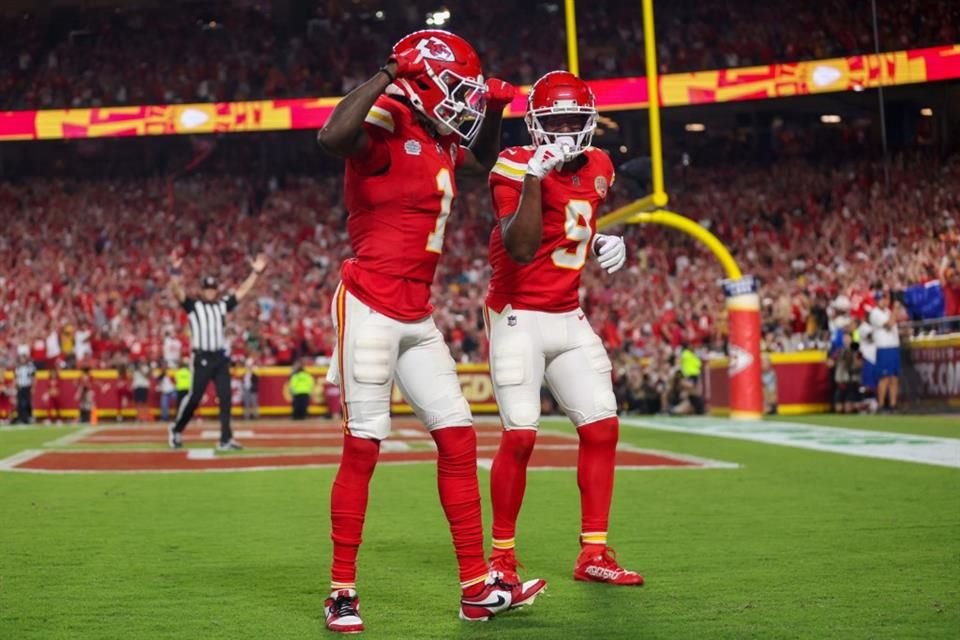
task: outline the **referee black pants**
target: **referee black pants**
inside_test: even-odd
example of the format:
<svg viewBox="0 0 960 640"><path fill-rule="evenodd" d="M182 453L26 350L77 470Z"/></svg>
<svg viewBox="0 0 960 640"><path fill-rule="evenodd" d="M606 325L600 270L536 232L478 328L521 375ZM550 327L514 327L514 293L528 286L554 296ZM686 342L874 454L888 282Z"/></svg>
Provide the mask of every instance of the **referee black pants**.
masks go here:
<svg viewBox="0 0 960 640"><path fill-rule="evenodd" d="M231 412L231 398L229 360L222 352L194 352L193 358L192 385L189 393L181 400L178 410L174 431L182 433L198 407L210 380L214 382L218 399L221 430L220 443L226 443L232 439L232 433L230 424Z"/></svg>
<svg viewBox="0 0 960 640"><path fill-rule="evenodd" d="M31 423L33 415L32 402L32 387L17 387L17 418L16 422L27 424Z"/></svg>
<svg viewBox="0 0 960 640"><path fill-rule="evenodd" d="M293 395L292 410L292 419L297 420L304 420L307 418L310 399L310 394L298 394Z"/></svg>

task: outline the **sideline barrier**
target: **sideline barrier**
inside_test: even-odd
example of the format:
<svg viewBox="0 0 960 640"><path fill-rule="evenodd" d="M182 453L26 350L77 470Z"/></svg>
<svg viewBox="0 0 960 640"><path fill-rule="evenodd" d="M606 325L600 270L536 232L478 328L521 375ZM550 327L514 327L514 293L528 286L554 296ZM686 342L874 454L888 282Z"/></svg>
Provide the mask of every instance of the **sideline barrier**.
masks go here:
<svg viewBox="0 0 960 640"><path fill-rule="evenodd" d="M919 412L957 412L960 408L960 334L917 338L904 342L901 352L900 405L907 410ZM768 354L777 376L778 396L779 415L799 415L831 411L833 385L825 351ZM705 392L710 413L716 415L730 415L730 395L727 370L730 363L728 358L718 358L708 361Z"/></svg>
<svg viewBox="0 0 960 640"><path fill-rule="evenodd" d="M960 411L960 334L925 337L912 340L903 351L902 368L900 380L901 395L905 406L914 411Z"/></svg>
<svg viewBox="0 0 960 640"><path fill-rule="evenodd" d="M960 334L915 339L906 343L902 353L901 395L904 407L917 411L957 411L960 407ZM825 351L769 354L771 364L777 373L779 414L796 415L829 412L832 405L832 384ZM261 416L290 416L292 399L286 386L291 371L290 367L262 367L257 370L260 384L259 402ZM460 364L457 368L464 395L476 415L495 414L497 409L487 364ZM717 358L706 362L705 396L711 415L730 415L729 358ZM120 404L117 370L93 370L91 375L99 418L116 418ZM75 419L79 416L76 395L81 373L75 370L60 371L63 418ZM309 410L310 415L327 415L324 378L327 367L307 367L317 381ZM41 419L47 417L45 397L49 372L40 371L34 389L34 416ZM232 372L233 416L242 416L242 369L236 367ZM206 417L217 416L216 398L212 384L206 391L198 413ZM391 400L392 412L397 415L412 415L412 408L404 402L398 388L394 387ZM148 405L153 416L160 417L160 395L151 388ZM131 404L122 412L125 418L134 418L136 413ZM7 383L12 385L12 372L7 371Z"/></svg>
<svg viewBox="0 0 960 640"><path fill-rule="evenodd" d="M797 415L828 412L832 406L832 384L830 380L830 371L826 364L827 353L819 351L769 354L771 364L777 375L778 397L778 410L780 415ZM730 415L730 392L728 370L730 363L729 358L716 358L708 361L705 391L709 412L714 415Z"/></svg>
<svg viewBox="0 0 960 640"><path fill-rule="evenodd" d="M292 414L292 400L287 385L291 371L291 367L261 367L256 370L259 377L259 403L261 416L288 416ZM476 414L493 414L497 411L488 366L484 364L460 364L457 369L465 397ZM111 369L90 371L98 419L115 419L120 409L121 396L118 371ZM79 417L77 393L81 376L79 370L62 370L59 375L62 419L75 419ZM316 380L309 410L309 415L327 415L325 384L326 367L306 367ZM49 371L39 371L35 382L33 397L34 417L41 419L47 418L47 403L45 397L48 389ZM242 368L231 369L232 415L242 416ZM215 391L211 383L203 396L198 414L205 417L216 417L218 413ZM413 414L412 408L404 402L399 389L395 386L391 397L392 413L399 415ZM150 391L148 405L151 415L158 419L161 414L159 394L154 383ZM133 419L137 415L129 397L122 417ZM12 380L12 372L7 372L8 385Z"/></svg>

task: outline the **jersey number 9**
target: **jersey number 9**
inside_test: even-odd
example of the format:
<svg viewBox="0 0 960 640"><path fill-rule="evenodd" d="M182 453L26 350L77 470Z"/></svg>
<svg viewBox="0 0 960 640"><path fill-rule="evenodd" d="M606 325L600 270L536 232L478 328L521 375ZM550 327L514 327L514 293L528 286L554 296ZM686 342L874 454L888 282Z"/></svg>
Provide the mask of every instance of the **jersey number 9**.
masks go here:
<svg viewBox="0 0 960 640"><path fill-rule="evenodd" d="M592 231L590 223L593 216L593 208L590 202L585 200L570 200L565 207L565 221L564 225L566 238L576 245L558 248L552 254L553 263L560 268L578 270L584 266L587 255L587 248L592 235Z"/></svg>

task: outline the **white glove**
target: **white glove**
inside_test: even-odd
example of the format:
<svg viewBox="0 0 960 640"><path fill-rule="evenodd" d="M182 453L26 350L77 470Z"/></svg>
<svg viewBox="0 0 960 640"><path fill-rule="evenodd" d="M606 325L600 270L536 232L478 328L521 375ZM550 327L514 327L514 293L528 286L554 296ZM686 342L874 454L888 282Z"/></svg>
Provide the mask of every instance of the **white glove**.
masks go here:
<svg viewBox="0 0 960 640"><path fill-rule="evenodd" d="M541 180L552 170L563 162L564 158L563 150L556 143L538 146L533 156L528 162L526 174Z"/></svg>
<svg viewBox="0 0 960 640"><path fill-rule="evenodd" d="M597 257L601 267L611 274L619 270L625 265L627 253L625 243L622 237L616 236L597 234L594 240L594 252Z"/></svg>

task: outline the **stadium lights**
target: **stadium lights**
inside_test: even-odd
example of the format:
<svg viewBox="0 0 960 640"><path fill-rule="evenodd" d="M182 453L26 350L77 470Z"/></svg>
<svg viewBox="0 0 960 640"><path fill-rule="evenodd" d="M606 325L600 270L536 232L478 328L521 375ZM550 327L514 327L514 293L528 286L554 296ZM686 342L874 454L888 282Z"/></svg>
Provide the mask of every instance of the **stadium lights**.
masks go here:
<svg viewBox="0 0 960 640"><path fill-rule="evenodd" d="M834 114L825 114L820 117L821 122L825 124L836 124L841 122L841 116Z"/></svg>
<svg viewBox="0 0 960 640"><path fill-rule="evenodd" d="M381 21L385 19L385 15L384 11L380 10L379 10L374 13L376 19Z"/></svg>
<svg viewBox="0 0 960 640"><path fill-rule="evenodd" d="M929 107L923 107L920 111L921 115L927 117L932 117L933 115L933 109Z"/></svg>
<svg viewBox="0 0 960 640"><path fill-rule="evenodd" d="M443 26L450 20L451 14L449 10L444 7L439 10L427 14L426 23L429 26L436 26L438 27Z"/></svg>
<svg viewBox="0 0 960 640"><path fill-rule="evenodd" d="M628 151L628 147L625 145L620 145L619 147L619 151L622 153L626 153Z"/></svg>
<svg viewBox="0 0 960 640"><path fill-rule="evenodd" d="M685 126L685 130L689 132L703 132L706 128L704 124L700 123L687 123Z"/></svg>

